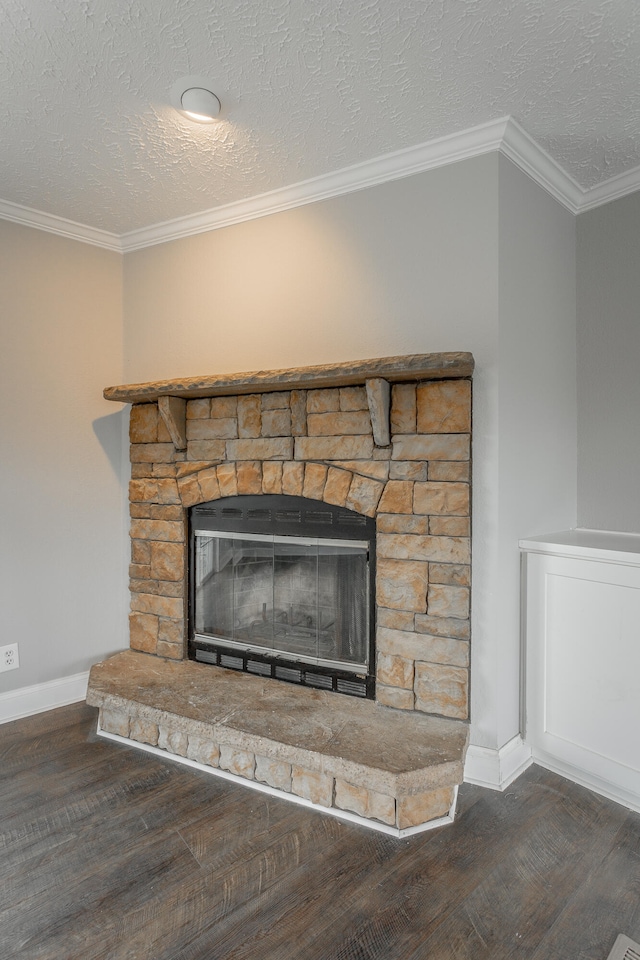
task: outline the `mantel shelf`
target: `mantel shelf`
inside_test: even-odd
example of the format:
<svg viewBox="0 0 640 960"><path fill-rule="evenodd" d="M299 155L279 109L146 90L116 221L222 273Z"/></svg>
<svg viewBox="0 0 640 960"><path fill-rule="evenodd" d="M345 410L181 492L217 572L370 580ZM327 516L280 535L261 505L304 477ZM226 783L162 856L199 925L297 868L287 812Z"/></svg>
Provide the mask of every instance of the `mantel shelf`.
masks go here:
<svg viewBox="0 0 640 960"><path fill-rule="evenodd" d="M468 378L472 375L474 366L473 356L467 352L447 352L372 359L285 369L227 374L217 374L195 377L107 387L104 391L104 399L125 403L141 403L157 401L161 396L187 399L270 392L282 390L328 388L361 384L373 379L383 379L394 382L428 379Z"/></svg>

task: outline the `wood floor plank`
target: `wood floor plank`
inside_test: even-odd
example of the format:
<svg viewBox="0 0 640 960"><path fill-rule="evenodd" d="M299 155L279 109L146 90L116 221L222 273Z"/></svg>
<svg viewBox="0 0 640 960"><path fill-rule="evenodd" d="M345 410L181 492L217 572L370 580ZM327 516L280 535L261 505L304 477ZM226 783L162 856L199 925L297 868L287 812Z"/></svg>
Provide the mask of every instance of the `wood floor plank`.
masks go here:
<svg viewBox="0 0 640 960"><path fill-rule="evenodd" d="M95 711L80 704L0 727L0 958L15 960L386 960L479 960L518 957L528 960L603 960L618 932L640 938L640 816L534 766L502 794L463 784L456 823L449 827L400 841L281 801L134 749L95 737Z"/></svg>

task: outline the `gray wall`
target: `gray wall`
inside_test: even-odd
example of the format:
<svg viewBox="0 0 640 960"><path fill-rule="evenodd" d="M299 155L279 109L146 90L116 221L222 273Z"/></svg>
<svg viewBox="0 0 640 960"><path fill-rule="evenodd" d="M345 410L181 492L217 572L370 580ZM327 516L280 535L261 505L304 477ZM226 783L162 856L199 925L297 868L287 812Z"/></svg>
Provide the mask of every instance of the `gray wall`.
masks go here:
<svg viewBox="0 0 640 960"><path fill-rule="evenodd" d="M578 348L578 455L579 471L578 494L578 523L582 527L640 533L640 192L580 215L577 219Z"/></svg>
<svg viewBox="0 0 640 960"><path fill-rule="evenodd" d="M0 354L0 435L2 439L2 468L0 472L0 644L19 642L20 669L0 674L0 694L83 672L102 656L125 645L126 599L123 559L122 413L101 398L104 385L122 380L122 264L119 254L0 220L0 316L3 330Z"/></svg>

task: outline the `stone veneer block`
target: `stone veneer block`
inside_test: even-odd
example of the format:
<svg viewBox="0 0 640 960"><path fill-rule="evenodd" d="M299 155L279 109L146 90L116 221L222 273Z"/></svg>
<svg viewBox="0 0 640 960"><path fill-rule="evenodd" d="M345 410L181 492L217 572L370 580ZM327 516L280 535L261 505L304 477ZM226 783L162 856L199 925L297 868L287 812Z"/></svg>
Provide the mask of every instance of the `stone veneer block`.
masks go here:
<svg viewBox="0 0 640 960"><path fill-rule="evenodd" d="M203 501L209 501L220 498L220 489L216 467L203 470L198 473L198 481Z"/></svg>
<svg viewBox="0 0 640 960"><path fill-rule="evenodd" d="M228 440L226 446L226 456L228 460L240 461L249 460L291 460L293 456L293 440L289 437L274 437L243 440Z"/></svg>
<svg viewBox="0 0 640 960"><path fill-rule="evenodd" d="M415 681L414 690L416 698L416 705L418 709L426 709L446 717L466 719L468 715L468 671L462 668L446 665L418 662L415 666Z"/></svg>
<svg viewBox="0 0 640 960"><path fill-rule="evenodd" d="M172 443L136 443L130 445L130 458L132 463L169 463L174 461L175 457L175 449Z"/></svg>
<svg viewBox="0 0 640 960"><path fill-rule="evenodd" d="M218 419L237 418L238 408L238 399L234 396L225 396L221 397L212 397L210 403L210 415L212 419Z"/></svg>
<svg viewBox="0 0 640 960"><path fill-rule="evenodd" d="M411 633L379 626L377 636L377 645L379 654L395 657L406 658L411 661L422 661L467 667L469 659L469 642L443 637L435 637L430 635ZM394 684L401 687L405 684Z"/></svg>
<svg viewBox="0 0 640 960"><path fill-rule="evenodd" d="M260 756L256 756L255 777L256 781L263 782L274 788L291 793L292 768L289 763Z"/></svg>
<svg viewBox="0 0 640 960"><path fill-rule="evenodd" d="M292 765L291 790L295 794L321 806L331 807L333 799L333 777L305 769L297 765Z"/></svg>
<svg viewBox="0 0 640 960"><path fill-rule="evenodd" d="M238 434L239 438L256 438L260 437L261 431L261 398L259 394L253 394L238 397L237 402Z"/></svg>
<svg viewBox="0 0 640 960"><path fill-rule="evenodd" d="M191 475L178 479L178 487L182 505L187 508L200 502L202 497L197 475Z"/></svg>
<svg viewBox="0 0 640 960"><path fill-rule="evenodd" d="M469 617L470 592L468 587L447 585L430 584L428 592L427 612L429 616L435 617L465 619Z"/></svg>
<svg viewBox="0 0 640 960"><path fill-rule="evenodd" d="M181 615L179 618L159 618L158 633L159 642L161 641L173 645L181 645L183 641L184 623Z"/></svg>
<svg viewBox="0 0 640 960"><path fill-rule="evenodd" d="M160 640L158 640L156 651L157 656L175 660L182 660L184 656L184 649L182 643L170 643Z"/></svg>
<svg viewBox="0 0 640 960"><path fill-rule="evenodd" d="M408 534L386 534L382 533L377 536L377 549L379 557L391 559L400 559L439 562L461 563L465 564L470 562L470 540L463 538L433 537Z"/></svg>
<svg viewBox="0 0 640 960"><path fill-rule="evenodd" d="M376 589L377 602L382 606L405 611L426 612L426 599L428 580L428 565L425 563L407 560L379 559L377 566Z"/></svg>
<svg viewBox="0 0 640 960"><path fill-rule="evenodd" d="M368 411L353 411L351 412L319 413L309 413L307 417L307 430L309 436L343 436L364 435L371 432L371 423Z"/></svg>
<svg viewBox="0 0 640 960"><path fill-rule="evenodd" d="M363 787L354 785L336 778L335 787L335 806L341 809L353 812L360 816L378 820L384 823L395 824L396 812L396 804L394 798Z"/></svg>
<svg viewBox="0 0 640 960"><path fill-rule="evenodd" d="M366 381L366 389L374 441L377 446L384 447L390 445L390 385L388 381L382 378L373 378Z"/></svg>
<svg viewBox="0 0 640 960"><path fill-rule="evenodd" d="M465 483L449 482L416 482L414 489L414 511L418 514L468 516L470 508L469 491L469 485Z"/></svg>
<svg viewBox="0 0 640 960"><path fill-rule="evenodd" d="M355 473L385 482L389 476L389 463L385 461L375 460L340 460L331 462L333 466Z"/></svg>
<svg viewBox="0 0 640 960"><path fill-rule="evenodd" d="M129 484L129 501L152 503L166 505L180 503L178 488L175 479L132 479Z"/></svg>
<svg viewBox="0 0 640 960"><path fill-rule="evenodd" d="M446 787L434 791L413 795L404 796L398 799L397 806L397 825L401 830L447 816L452 806L455 794L453 789Z"/></svg>
<svg viewBox="0 0 640 960"><path fill-rule="evenodd" d="M238 423L236 418L221 418L219 419L197 420L191 420L187 422L187 437L188 441L197 440L229 439L238 437Z"/></svg>
<svg viewBox="0 0 640 960"><path fill-rule="evenodd" d="M222 461L225 457L226 441L222 439L214 439L212 440L198 440L188 441L187 446L187 459L194 461L205 461L209 463L212 461Z"/></svg>
<svg viewBox="0 0 640 960"><path fill-rule="evenodd" d="M135 613L145 613L154 615L160 617L177 618L183 615L184 611L184 603L183 599L147 594L137 594L133 593L131 599L131 610Z"/></svg>
<svg viewBox="0 0 640 960"><path fill-rule="evenodd" d="M225 463L218 466L216 472L220 490L221 497L232 497L238 495L236 467L236 463Z"/></svg>
<svg viewBox="0 0 640 960"><path fill-rule="evenodd" d="M366 388L359 386L353 387L343 387L339 389L339 406L341 411L355 411L368 409L368 404Z"/></svg>
<svg viewBox="0 0 640 960"><path fill-rule="evenodd" d="M354 474L352 480L346 500L346 507L371 517L375 516L376 512L376 508L384 489L384 484L378 481L366 477L362 477Z"/></svg>
<svg viewBox="0 0 640 960"><path fill-rule="evenodd" d="M262 416L262 437L291 437L291 413L289 409L263 409Z"/></svg>
<svg viewBox="0 0 640 960"><path fill-rule="evenodd" d="M219 761L220 751L218 746L214 741L188 734L188 743L186 756L190 759L205 765L215 767L219 766Z"/></svg>
<svg viewBox="0 0 640 960"><path fill-rule="evenodd" d="M392 434L416 434L416 383L397 383L392 385L391 399L390 422Z"/></svg>
<svg viewBox="0 0 640 960"><path fill-rule="evenodd" d="M127 738L129 737L130 723L130 717L125 711L104 707L100 711L100 727L104 732Z"/></svg>
<svg viewBox="0 0 640 960"><path fill-rule="evenodd" d="M136 613L131 613L129 617L130 644L132 649L146 653L155 653L158 639L158 617L152 614Z"/></svg>
<svg viewBox="0 0 640 960"><path fill-rule="evenodd" d="M325 502L341 507L345 506L347 497L352 480L352 474L348 471L331 467L328 470L326 482L323 494L323 498Z"/></svg>
<svg viewBox="0 0 640 960"><path fill-rule="evenodd" d="M168 751L178 756L187 757L188 737L187 733L179 730L175 730L160 724L158 730L158 747Z"/></svg>
<svg viewBox="0 0 640 960"><path fill-rule="evenodd" d="M379 606L376 613L377 625L378 628L386 628L412 632L414 629L414 616L413 612L394 609L389 609Z"/></svg>
<svg viewBox="0 0 640 960"><path fill-rule="evenodd" d="M177 505L144 504L134 503L130 503L130 515L132 519L177 520L182 520L183 516L183 511L182 504Z"/></svg>
<svg viewBox="0 0 640 960"><path fill-rule="evenodd" d="M311 499L322 500L327 476L327 466L317 463L306 463L305 468L303 491L303 497Z"/></svg>
<svg viewBox="0 0 640 960"><path fill-rule="evenodd" d="M340 437L296 437L294 443L294 455L296 460L333 460L356 459L371 460L373 453L373 436L342 436Z"/></svg>
<svg viewBox="0 0 640 960"><path fill-rule="evenodd" d="M431 563L429 569L429 581L433 584L446 584L462 586L470 586L471 580L471 567L467 564L449 564Z"/></svg>
<svg viewBox="0 0 640 960"><path fill-rule="evenodd" d="M446 380L418 384L416 393L417 405L417 431L424 434L447 433L469 433L471 428L471 382L467 380Z"/></svg>
<svg viewBox="0 0 640 960"><path fill-rule="evenodd" d="M434 460L428 464L428 480L433 481L449 481L470 482L470 463L467 461L442 461Z"/></svg>
<svg viewBox="0 0 640 960"><path fill-rule="evenodd" d="M407 689L413 689L414 679L414 662L401 656L387 654L378 650L376 675L378 681L389 686Z"/></svg>
<svg viewBox="0 0 640 960"><path fill-rule="evenodd" d="M255 763L255 757L253 753L248 751L242 750L227 744L220 744L219 767L229 772L246 779L254 779Z"/></svg>
<svg viewBox="0 0 640 960"><path fill-rule="evenodd" d="M219 460L217 459L213 461L208 460L196 461L198 460L182 461L173 465L176 477L179 479L186 476L195 474L199 472L213 467ZM154 467L154 475L155 475L157 464Z"/></svg>
<svg viewBox="0 0 640 960"><path fill-rule="evenodd" d="M274 392L266 393L261 394L261 401L262 411L273 410L288 410L290 406L291 395L291 391L278 391Z"/></svg>
<svg viewBox="0 0 640 960"><path fill-rule="evenodd" d="M450 516L431 516L429 519L429 534L435 536L448 536L469 538L471 534L471 523L470 518L466 517Z"/></svg>
<svg viewBox="0 0 640 960"><path fill-rule="evenodd" d="M391 461L390 468L389 479L394 480L427 481L428 477L428 464L424 462L414 461ZM437 464L441 461L435 461Z"/></svg>
<svg viewBox="0 0 640 960"><path fill-rule="evenodd" d="M390 514L379 512L376 519L377 523L377 532L380 534L384 533L405 534L428 535L430 530L429 523L429 517L425 516L421 516Z"/></svg>
<svg viewBox="0 0 640 960"><path fill-rule="evenodd" d="M392 439L392 459L404 461L410 460L425 461L435 460L462 461L468 460L470 455L470 439L468 434L444 434L424 435L418 434L416 435L394 435Z"/></svg>
<svg viewBox="0 0 640 960"><path fill-rule="evenodd" d="M158 725L152 721L139 717L133 717L130 722L129 738L136 741L154 746L158 744Z"/></svg>
<svg viewBox="0 0 640 960"><path fill-rule="evenodd" d="M211 415L211 402L209 398L202 398L200 399L190 400L187 402L186 413L186 420L197 419L208 419Z"/></svg>
<svg viewBox="0 0 640 960"><path fill-rule="evenodd" d="M415 707L415 697L413 691L402 688L397 688L384 685L377 681L376 688L376 693L377 701L381 704L393 708L413 711Z"/></svg>
<svg viewBox="0 0 640 960"><path fill-rule="evenodd" d="M130 533L132 540L162 540L174 542L185 542L185 536L184 523L175 521L143 520L133 520L131 524Z"/></svg>
<svg viewBox="0 0 640 960"><path fill-rule="evenodd" d="M251 495L260 494L262 490L262 465L260 461L246 460L236 463L237 485L239 495Z"/></svg>
<svg viewBox="0 0 640 960"><path fill-rule="evenodd" d="M282 492L282 479L283 465L281 461L264 461L262 468L262 490L263 494L280 495Z"/></svg>
<svg viewBox="0 0 640 960"><path fill-rule="evenodd" d="M340 395L338 389L312 389L307 392L307 414L318 414L330 412L337 412L340 408Z"/></svg>
<svg viewBox="0 0 640 960"><path fill-rule="evenodd" d="M464 620L453 618L446 618L419 614L415 618L415 630L419 633L464 640L470 639L470 624L468 620Z"/></svg>
<svg viewBox="0 0 640 960"><path fill-rule="evenodd" d="M157 441L158 437L158 431L159 413L156 403L135 404L131 410L129 426L129 437L132 444L141 443L153 443Z"/></svg>
<svg viewBox="0 0 640 960"><path fill-rule="evenodd" d="M282 493L287 495L296 496L302 496L302 492L304 480L305 464L301 462L290 461L283 464L282 483Z"/></svg>
<svg viewBox="0 0 640 960"><path fill-rule="evenodd" d="M307 394L306 390L292 390L290 403L291 409L291 431L293 437L301 436L305 436L307 432L306 426Z"/></svg>
<svg viewBox="0 0 640 960"><path fill-rule="evenodd" d="M386 485L383 494L379 503L378 508L381 513L402 514L413 514L413 489L414 485L411 481L391 480Z"/></svg>
<svg viewBox="0 0 640 960"><path fill-rule="evenodd" d="M185 574L185 551L183 545L165 541L151 541L151 560L150 569L151 577L158 580L183 581Z"/></svg>

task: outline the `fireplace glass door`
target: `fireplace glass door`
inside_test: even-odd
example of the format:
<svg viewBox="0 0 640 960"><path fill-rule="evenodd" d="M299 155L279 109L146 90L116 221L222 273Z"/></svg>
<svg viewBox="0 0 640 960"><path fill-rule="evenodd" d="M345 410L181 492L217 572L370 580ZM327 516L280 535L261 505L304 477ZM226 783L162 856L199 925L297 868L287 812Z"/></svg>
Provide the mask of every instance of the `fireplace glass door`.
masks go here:
<svg viewBox="0 0 640 960"><path fill-rule="evenodd" d="M361 673L369 669L369 543L365 541L297 537L195 529L195 600L194 620L196 640L221 642L228 647L251 651L302 663L318 664Z"/></svg>

